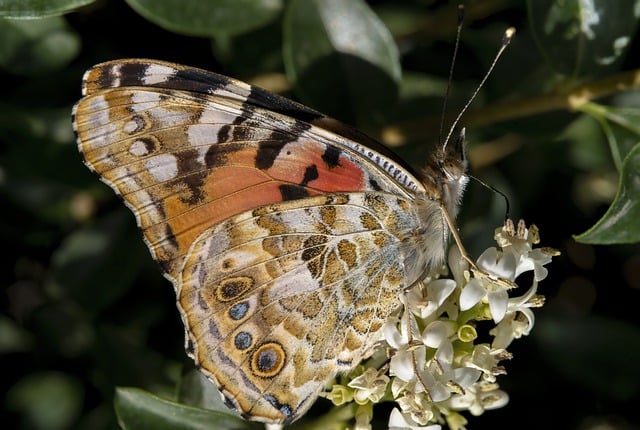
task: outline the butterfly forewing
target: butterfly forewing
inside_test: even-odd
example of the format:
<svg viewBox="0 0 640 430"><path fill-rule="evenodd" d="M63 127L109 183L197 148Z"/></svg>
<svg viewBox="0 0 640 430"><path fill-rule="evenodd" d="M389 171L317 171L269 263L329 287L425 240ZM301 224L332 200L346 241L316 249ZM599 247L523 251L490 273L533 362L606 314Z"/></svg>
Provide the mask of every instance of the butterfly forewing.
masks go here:
<svg viewBox="0 0 640 430"><path fill-rule="evenodd" d="M170 279L174 281L184 255L195 238L207 228L233 215L268 203L302 198L327 192L381 190L407 195L417 182L412 176L400 171L405 181L404 185L382 169L394 165L378 153L334 133L295 118L257 107L244 97L250 97L253 87L213 74L161 63L138 62L131 60L125 63L107 63L91 69L85 76L84 97L75 108L75 125L81 150L89 167L118 192L135 212L150 248ZM310 117L312 110L302 111L302 116ZM198 76L199 81L190 81L184 77ZM297 105L290 101L290 111ZM282 110L283 101L276 106Z"/></svg>

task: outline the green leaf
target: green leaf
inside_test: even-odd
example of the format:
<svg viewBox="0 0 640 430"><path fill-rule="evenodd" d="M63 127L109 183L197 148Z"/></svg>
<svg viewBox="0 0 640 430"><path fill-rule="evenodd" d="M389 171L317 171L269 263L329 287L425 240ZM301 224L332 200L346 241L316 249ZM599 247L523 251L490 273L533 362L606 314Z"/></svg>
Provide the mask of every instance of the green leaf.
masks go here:
<svg viewBox="0 0 640 430"><path fill-rule="evenodd" d="M34 345L34 341L33 336L14 320L6 316L2 315L0 317L0 354L5 354L13 352L25 352L31 350Z"/></svg>
<svg viewBox="0 0 640 430"><path fill-rule="evenodd" d="M104 309L120 297L132 284L135 277L143 266L142 258L150 259L141 241L141 235L132 231L133 221L130 212L123 208L107 214L96 220L95 224L79 229L68 235L51 257L52 270L51 285L59 285L88 311ZM111 269L118 266L117 272Z"/></svg>
<svg viewBox="0 0 640 430"><path fill-rule="evenodd" d="M569 149L569 162L574 166L582 170L595 172L599 171L603 171L611 169L611 154L607 147L603 142L602 129L597 119L589 115L581 115L565 128L560 138L562 142L566 142Z"/></svg>
<svg viewBox="0 0 640 430"><path fill-rule="evenodd" d="M540 50L547 59L548 64L559 74L572 77L579 77L600 75L615 69L623 58L629 47L638 25L638 15L632 12L637 8L635 0L620 0L613 2L609 0L529 0L528 4L531 27L536 32L535 36Z"/></svg>
<svg viewBox="0 0 640 430"><path fill-rule="evenodd" d="M612 123L612 133L610 139L610 146L613 153L614 160L616 160L616 167L620 168L620 162L633 148L640 139L640 109L636 108L625 108L607 107L604 111L605 116L604 119Z"/></svg>
<svg viewBox="0 0 640 430"><path fill-rule="evenodd" d="M637 144L627 155L624 159L617 194L613 202L603 217L591 228L587 231L574 237L577 242L595 244L612 244L635 243L640 241L640 193L640 144Z"/></svg>
<svg viewBox="0 0 640 430"><path fill-rule="evenodd" d="M215 58L224 66L225 73L242 80L250 80L264 73L282 73L282 40L281 23L276 21L267 26L232 37L218 37L211 40Z"/></svg>
<svg viewBox="0 0 640 430"><path fill-rule="evenodd" d="M0 19L0 67L7 71L18 75L35 76L44 75L63 68L78 55L80 48L80 41L78 35L69 28L65 20L61 16L34 20L22 20Z"/></svg>
<svg viewBox="0 0 640 430"><path fill-rule="evenodd" d="M207 37L216 37L231 36L244 33L264 26L275 19L282 10L282 0L211 0L207 1L197 0L127 0L128 4L138 13L150 21L170 31L187 35Z"/></svg>
<svg viewBox="0 0 640 430"><path fill-rule="evenodd" d="M116 389L115 408L119 424L123 430L208 430L257 429L263 427L259 424L246 421L232 414L206 410L184 405L160 398L140 389L120 387Z"/></svg>
<svg viewBox="0 0 640 430"><path fill-rule="evenodd" d="M0 186L18 207L20 207L30 212L35 216L47 222L63 222L69 219L70 202L73 197L73 190L69 187L52 180L48 181L46 179L30 177L17 177L9 176L7 180L3 183Z"/></svg>
<svg viewBox="0 0 640 430"><path fill-rule="evenodd" d="M30 424L29 428L40 430L61 430L69 428L80 412L83 397L82 392L82 387L75 378L66 374L53 372L40 372L30 374L17 382L7 394L6 404L10 409L21 412L28 417Z"/></svg>
<svg viewBox="0 0 640 430"><path fill-rule="evenodd" d="M223 401L219 391L214 383L207 379L203 373L194 369L188 373L183 377L179 388L178 399L181 403L192 406L209 410L218 411L228 414L230 411Z"/></svg>
<svg viewBox="0 0 640 430"><path fill-rule="evenodd" d="M96 0L0 0L0 17L13 18L40 18L61 15L80 7L94 2Z"/></svg>
<svg viewBox="0 0 640 430"><path fill-rule="evenodd" d="M285 16L283 52L287 74L296 84L296 92L301 99L322 111L349 122L370 121L394 106L401 74L398 51L390 32L363 0L346 1L338 0L294 0L289 3Z"/></svg>
<svg viewBox="0 0 640 430"><path fill-rule="evenodd" d="M66 106L62 108L53 108L41 106L33 107L25 107L18 104L0 102L0 135L10 141L31 142L35 141L59 144L65 144L74 141L73 130L69 120L70 107ZM20 98L27 99L31 92L40 91L37 87L28 89L24 88L12 95L13 99ZM26 143L13 144L19 150ZM28 152L33 154L34 149L29 147ZM50 162L49 155L46 156Z"/></svg>
<svg viewBox="0 0 640 430"><path fill-rule="evenodd" d="M395 36L401 36L414 33L419 31L425 20L425 15L428 13L426 9L416 9L415 5L406 3L396 2L389 2L375 6L377 14L391 33ZM451 24L455 24L454 20Z"/></svg>

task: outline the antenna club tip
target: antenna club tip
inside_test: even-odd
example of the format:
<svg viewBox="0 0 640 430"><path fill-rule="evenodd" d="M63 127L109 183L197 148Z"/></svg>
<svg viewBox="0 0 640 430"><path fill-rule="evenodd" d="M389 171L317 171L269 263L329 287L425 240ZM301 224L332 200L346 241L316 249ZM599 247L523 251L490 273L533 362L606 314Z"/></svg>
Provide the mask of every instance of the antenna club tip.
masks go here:
<svg viewBox="0 0 640 430"><path fill-rule="evenodd" d="M463 22L465 14L465 8L463 4L458 4L457 11L457 15L458 23L460 24Z"/></svg>
<svg viewBox="0 0 640 430"><path fill-rule="evenodd" d="M512 39L516 32L516 31L515 27L510 27L505 31L504 36L506 40L508 40Z"/></svg>

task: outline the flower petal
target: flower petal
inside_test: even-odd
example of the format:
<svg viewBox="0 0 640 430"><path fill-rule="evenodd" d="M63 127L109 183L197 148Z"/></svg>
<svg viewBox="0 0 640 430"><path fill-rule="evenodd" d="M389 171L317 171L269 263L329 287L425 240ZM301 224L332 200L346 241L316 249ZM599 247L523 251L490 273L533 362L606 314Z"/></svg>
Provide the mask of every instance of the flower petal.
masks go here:
<svg viewBox="0 0 640 430"><path fill-rule="evenodd" d="M480 402L484 407L487 410L495 409L503 407L507 405L509 401L509 395L505 391L499 390L492 390L494 391L483 392L479 394Z"/></svg>
<svg viewBox="0 0 640 430"><path fill-rule="evenodd" d="M408 430L406 429L415 430L441 430L441 426L437 425L421 426L411 420L411 418L405 414L403 414L395 407L391 412L389 419L388 426L389 430Z"/></svg>
<svg viewBox="0 0 640 430"><path fill-rule="evenodd" d="M388 318L383 328L383 332L385 340L392 348L396 349L400 349L408 343L408 337L405 333L401 333L398 327L396 318Z"/></svg>
<svg viewBox="0 0 640 430"><path fill-rule="evenodd" d="M465 389L476 383L482 374L483 373L479 370L471 368L458 368L454 370L454 381L463 388Z"/></svg>
<svg viewBox="0 0 640 430"><path fill-rule="evenodd" d="M437 305L439 308L455 289L457 285L455 281L451 279L438 279L428 284L427 289L427 297Z"/></svg>
<svg viewBox="0 0 640 430"><path fill-rule="evenodd" d="M495 323L499 323L503 319L508 307L508 293L503 289L497 291L489 292L487 296L489 302L490 310Z"/></svg>
<svg viewBox="0 0 640 430"><path fill-rule="evenodd" d="M411 352L404 350L400 350L390 359L390 372L398 378L402 380L407 382L411 381L415 379L415 370L412 358Z"/></svg>
<svg viewBox="0 0 640 430"><path fill-rule="evenodd" d="M422 334L423 343L427 346L435 349L439 348L442 343L455 333L455 329L453 324L449 323L439 320L430 323L425 329Z"/></svg>
<svg viewBox="0 0 640 430"><path fill-rule="evenodd" d="M436 352L435 357L438 361L440 365L445 371L451 368L453 362L454 356L454 351L453 346L451 342L442 342L438 348Z"/></svg>
<svg viewBox="0 0 640 430"><path fill-rule="evenodd" d="M480 283L476 278L472 278L462 290L460 297L460 309L463 311L470 309L486 296L486 290L482 287Z"/></svg>

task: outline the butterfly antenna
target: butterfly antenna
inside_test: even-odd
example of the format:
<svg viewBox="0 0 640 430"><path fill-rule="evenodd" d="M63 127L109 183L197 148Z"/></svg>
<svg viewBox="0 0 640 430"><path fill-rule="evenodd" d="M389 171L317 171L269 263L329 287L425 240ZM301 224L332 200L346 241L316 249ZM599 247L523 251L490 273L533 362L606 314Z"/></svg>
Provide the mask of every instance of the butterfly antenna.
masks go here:
<svg viewBox="0 0 640 430"><path fill-rule="evenodd" d="M516 32L515 28L511 27L504 32L501 45L489 68L478 86L460 112L452 124L442 147L446 147L452 135L454 130L462 117L478 94L492 72L498 60L510 42Z"/></svg>
<svg viewBox="0 0 640 430"><path fill-rule="evenodd" d="M505 203L505 223L508 218L509 220L510 209L510 205L509 198L506 196L507 195L498 189L488 184L476 177L471 175L468 175L470 179L474 180L483 186L498 194L504 199Z"/></svg>
<svg viewBox="0 0 640 430"><path fill-rule="evenodd" d="M439 146L442 146L442 139L444 128L445 114L453 79L453 74L456 61L464 18L464 5L460 4L458 7L458 21L455 40L455 44L449 72L446 90L444 96L440 123L439 138Z"/></svg>

